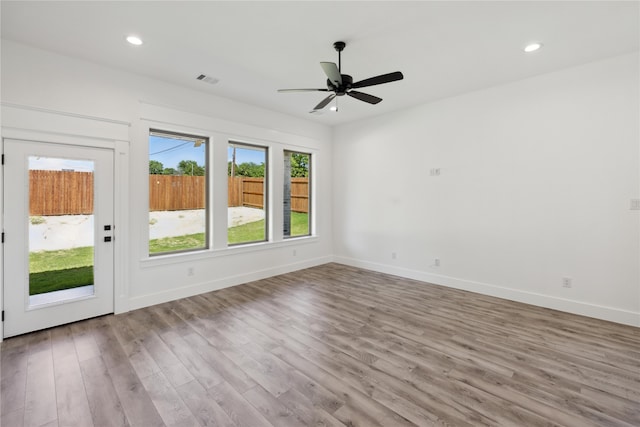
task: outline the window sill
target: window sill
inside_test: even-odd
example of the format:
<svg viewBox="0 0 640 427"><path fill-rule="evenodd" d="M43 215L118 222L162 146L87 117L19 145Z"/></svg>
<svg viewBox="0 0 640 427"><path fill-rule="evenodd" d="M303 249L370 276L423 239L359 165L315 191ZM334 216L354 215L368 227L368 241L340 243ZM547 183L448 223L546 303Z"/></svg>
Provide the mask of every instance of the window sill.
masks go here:
<svg viewBox="0 0 640 427"><path fill-rule="evenodd" d="M196 251L153 256L140 259L140 264L141 268L152 268L169 264L175 264L229 256L241 255L242 254L272 250L285 247L298 246L300 245L314 243L318 241L318 236L303 236L288 238L286 240L275 242L264 242L236 245L220 249L209 249L200 251Z"/></svg>

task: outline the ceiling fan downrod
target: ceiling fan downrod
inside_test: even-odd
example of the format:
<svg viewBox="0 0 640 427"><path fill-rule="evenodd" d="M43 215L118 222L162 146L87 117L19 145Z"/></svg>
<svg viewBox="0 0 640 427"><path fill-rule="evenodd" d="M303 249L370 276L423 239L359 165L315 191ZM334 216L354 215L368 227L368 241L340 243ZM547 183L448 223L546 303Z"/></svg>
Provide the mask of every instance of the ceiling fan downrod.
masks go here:
<svg viewBox="0 0 640 427"><path fill-rule="evenodd" d="M346 46L346 43L341 41L338 41L334 43L334 47L335 49L338 53L338 71L341 72L341 55L342 49L343 51Z"/></svg>

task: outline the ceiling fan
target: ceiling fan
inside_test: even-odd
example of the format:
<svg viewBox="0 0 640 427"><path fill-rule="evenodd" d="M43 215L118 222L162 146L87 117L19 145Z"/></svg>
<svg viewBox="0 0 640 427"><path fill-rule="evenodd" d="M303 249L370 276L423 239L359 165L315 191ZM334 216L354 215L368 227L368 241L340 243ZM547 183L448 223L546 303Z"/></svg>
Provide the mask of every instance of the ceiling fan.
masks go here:
<svg viewBox="0 0 640 427"><path fill-rule="evenodd" d="M398 71L369 78L354 83L352 76L345 74L341 74L341 53L344 49L347 43L340 41L336 41L333 45L338 54L338 65L331 62L321 62L320 64L327 77L327 88L309 89L279 89L278 92L334 92L325 98L318 104L314 108L311 113L318 111L322 109L338 96L342 96L346 95L371 104L376 104L382 101L381 98L365 93L354 90L355 89L387 83L403 79L403 74Z"/></svg>

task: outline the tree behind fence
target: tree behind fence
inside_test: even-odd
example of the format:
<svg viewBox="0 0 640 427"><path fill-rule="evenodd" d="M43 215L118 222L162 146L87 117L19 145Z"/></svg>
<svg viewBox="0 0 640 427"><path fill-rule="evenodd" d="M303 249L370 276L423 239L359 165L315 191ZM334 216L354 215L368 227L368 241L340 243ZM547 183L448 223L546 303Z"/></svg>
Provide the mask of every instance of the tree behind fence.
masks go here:
<svg viewBox="0 0 640 427"><path fill-rule="evenodd" d="M93 173L60 171L30 170L30 216L93 214ZM206 202L206 192L205 177L197 176L149 175L149 202L151 211L204 209ZM264 189L263 178L238 177L228 178L228 207L245 206L257 208L264 208ZM308 213L308 178L292 178L292 211Z"/></svg>

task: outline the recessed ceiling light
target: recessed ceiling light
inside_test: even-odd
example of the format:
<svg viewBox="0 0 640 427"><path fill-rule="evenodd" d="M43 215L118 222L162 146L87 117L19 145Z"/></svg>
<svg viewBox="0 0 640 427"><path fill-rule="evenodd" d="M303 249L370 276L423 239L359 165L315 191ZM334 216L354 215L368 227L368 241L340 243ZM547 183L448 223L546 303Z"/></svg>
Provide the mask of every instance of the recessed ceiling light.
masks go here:
<svg viewBox="0 0 640 427"><path fill-rule="evenodd" d="M143 44L143 42L140 38L136 36L131 35L126 38L126 39L130 44L138 46Z"/></svg>
<svg viewBox="0 0 640 427"><path fill-rule="evenodd" d="M524 49L524 52L529 53L533 52L538 50L543 46L542 43L536 42L528 44Z"/></svg>

